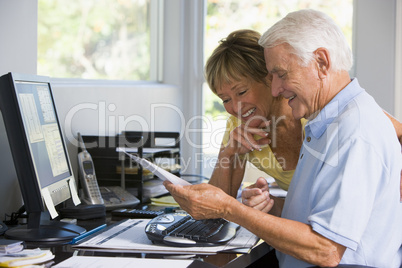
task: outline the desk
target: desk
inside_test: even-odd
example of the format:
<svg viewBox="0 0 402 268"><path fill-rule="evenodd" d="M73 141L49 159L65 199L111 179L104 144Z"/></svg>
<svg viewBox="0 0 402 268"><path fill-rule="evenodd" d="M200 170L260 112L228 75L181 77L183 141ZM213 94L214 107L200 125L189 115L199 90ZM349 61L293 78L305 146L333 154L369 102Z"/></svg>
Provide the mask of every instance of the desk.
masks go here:
<svg viewBox="0 0 402 268"><path fill-rule="evenodd" d="M194 261L187 267L196 268L214 268L218 267L231 268L241 268L245 267L252 268L266 267L273 268L278 267L273 258L273 252L271 247L265 243L262 243L252 249L250 253L246 254L239 254L219 253L215 255L203 255L194 256L189 257ZM75 254L79 256L92 256L138 258L150 258L167 259L175 256L183 259L183 256L174 255L166 256L159 254L127 253L106 252L86 250L79 250L73 249L71 245L59 245L50 247L55 256L54 260L55 264L59 263L71 257ZM79 221L79 225L88 229L89 230L106 223L106 218L100 219L85 221ZM338 268L374 268L372 267L357 265L339 265ZM43 246L31 244L27 244L29 248L37 248L35 247L49 248L48 246ZM311 266L311 268L319 268L316 266Z"/></svg>
<svg viewBox="0 0 402 268"><path fill-rule="evenodd" d="M44 249L49 247L55 256L54 262L57 264L69 258L74 255L83 256L123 257L138 258L147 258L170 259L178 258L183 259L189 259L193 260L192 264L188 267L227 267L232 268L239 267L253 267L251 265L265 256L271 249L267 244L263 243L254 248L249 254L242 254L220 253L213 255L189 255L185 256L175 255L170 255L166 256L161 254L147 253L148 254L140 253L131 253L109 252L90 250L79 250L71 247L73 245L60 245L56 246L42 245L31 243L27 243L27 248L34 248L39 247ZM112 224L110 212L109 212L106 218L95 219L91 220L78 220L78 225L90 230L105 223Z"/></svg>
<svg viewBox="0 0 402 268"><path fill-rule="evenodd" d="M267 254L272 249L267 244L263 243L256 247L248 254L242 254L238 256L236 254L220 253L215 255L203 256L192 256L188 258L177 255L176 258L181 259L192 259L193 263L189 267L219 267L236 268L251 267ZM118 253L83 250L73 250L70 245L53 247L52 250L55 255L54 263L58 263L70 257L75 253L79 256L92 256L115 257L147 258L170 259L174 259L175 255L170 255L166 256L158 254L125 253Z"/></svg>

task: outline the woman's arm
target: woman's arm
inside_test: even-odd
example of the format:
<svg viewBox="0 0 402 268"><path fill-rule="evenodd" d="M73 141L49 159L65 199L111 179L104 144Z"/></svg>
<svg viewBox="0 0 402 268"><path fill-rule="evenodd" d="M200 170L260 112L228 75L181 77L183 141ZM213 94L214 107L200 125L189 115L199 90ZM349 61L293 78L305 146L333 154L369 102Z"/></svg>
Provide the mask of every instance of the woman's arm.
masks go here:
<svg viewBox="0 0 402 268"><path fill-rule="evenodd" d="M227 126L227 131L231 131L228 136L222 144L214 170L209 182L211 184L223 190L232 197L236 197L245 173L246 164L246 160L239 156L249 153L251 150L260 150L262 146L268 145L270 141L268 134L262 129L268 126L270 122L266 121L267 122L262 122L258 128L252 128L246 127L243 123L233 129ZM254 135L262 137L258 141L254 139Z"/></svg>
<svg viewBox="0 0 402 268"><path fill-rule="evenodd" d="M236 155L231 156L224 150L228 148L222 147L219 153L218 159L211 177L209 183L221 189L225 192L231 196L236 198L238 189L239 189L244 175L246 162L242 159Z"/></svg>
<svg viewBox="0 0 402 268"><path fill-rule="evenodd" d="M391 121L396 131L399 141L401 145L402 146L402 123L401 123L392 116L386 112L384 110L384 112L388 117ZM402 203L402 171L401 169L400 184L400 200ZM402 148L401 146L401 150Z"/></svg>
<svg viewBox="0 0 402 268"><path fill-rule="evenodd" d="M388 117L391 121L395 129L399 140L402 146L402 123L400 122L392 116L386 112L384 110L384 112Z"/></svg>

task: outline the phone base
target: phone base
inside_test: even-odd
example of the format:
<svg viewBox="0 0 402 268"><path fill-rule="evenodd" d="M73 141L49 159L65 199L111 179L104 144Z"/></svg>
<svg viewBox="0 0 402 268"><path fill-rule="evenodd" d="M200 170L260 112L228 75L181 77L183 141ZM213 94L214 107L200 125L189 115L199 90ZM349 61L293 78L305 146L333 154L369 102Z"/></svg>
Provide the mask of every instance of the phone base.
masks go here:
<svg viewBox="0 0 402 268"><path fill-rule="evenodd" d="M87 220L99 218L105 218L106 216L106 210L104 205L96 204L81 204L77 206L73 206L60 209L60 215L63 217L68 218L72 218L80 220Z"/></svg>

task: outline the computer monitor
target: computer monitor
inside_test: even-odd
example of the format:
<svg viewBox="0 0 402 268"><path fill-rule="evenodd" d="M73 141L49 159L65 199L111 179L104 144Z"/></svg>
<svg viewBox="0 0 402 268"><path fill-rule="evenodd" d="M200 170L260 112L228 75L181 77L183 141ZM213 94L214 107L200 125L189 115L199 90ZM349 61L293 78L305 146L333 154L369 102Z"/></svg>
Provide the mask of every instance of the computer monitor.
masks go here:
<svg viewBox="0 0 402 268"><path fill-rule="evenodd" d="M28 223L15 228L10 228L5 234L7 238L17 239L29 242L56 243L65 243L84 232L84 228L71 224L50 220L49 211L57 214L53 207L73 197L78 197L74 178L65 143L56 111L49 77L9 73L0 77L0 106L17 175L26 211L28 215Z"/></svg>

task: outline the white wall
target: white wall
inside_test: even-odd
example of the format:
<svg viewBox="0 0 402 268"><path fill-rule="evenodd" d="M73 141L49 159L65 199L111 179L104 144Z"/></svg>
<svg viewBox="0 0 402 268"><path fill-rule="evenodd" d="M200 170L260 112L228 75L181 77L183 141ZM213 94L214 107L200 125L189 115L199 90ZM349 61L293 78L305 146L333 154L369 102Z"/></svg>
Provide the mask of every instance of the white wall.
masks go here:
<svg viewBox="0 0 402 268"><path fill-rule="evenodd" d="M401 122L402 120L402 76L400 75L402 72L402 0L396 0L396 31L395 35L396 39L395 46L395 98L394 104L395 106L394 112L397 119L398 117Z"/></svg>
<svg viewBox="0 0 402 268"><path fill-rule="evenodd" d="M0 47L0 73L1 75L8 72L16 72L34 74L38 73L37 72L37 0L16 0L12 1L4 0L0 0L0 36L1 40Z"/></svg>
<svg viewBox="0 0 402 268"><path fill-rule="evenodd" d="M179 88L175 86L150 83L118 83L107 81L103 81L102 85L89 83L83 84L79 84L63 83L56 79L52 79L52 83L56 106L60 122L64 131L68 147L70 158L75 172L77 169L77 131L84 135L114 136L124 130L141 131L161 131L180 132L183 125L184 117L182 110L180 96Z"/></svg>
<svg viewBox="0 0 402 268"><path fill-rule="evenodd" d="M368 91L376 100L380 106L391 114L395 115L395 75L402 75L400 74L395 74L395 49L396 23L396 0L389 0L385 1L377 0L355 0L354 37L355 75L359 80L360 85ZM402 117L398 119L402 121Z"/></svg>
<svg viewBox="0 0 402 268"><path fill-rule="evenodd" d="M25 73L36 74L37 44L37 14L37 0L16 0L12 1L4 0L0 0L0 35L1 39L0 48L0 76L11 71ZM0 115L0 189L0 220L3 220L5 213L11 214L11 212L15 211L22 205L21 196L9 146L2 115Z"/></svg>

